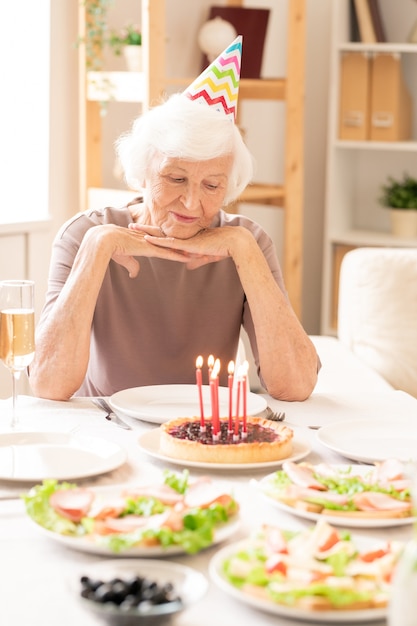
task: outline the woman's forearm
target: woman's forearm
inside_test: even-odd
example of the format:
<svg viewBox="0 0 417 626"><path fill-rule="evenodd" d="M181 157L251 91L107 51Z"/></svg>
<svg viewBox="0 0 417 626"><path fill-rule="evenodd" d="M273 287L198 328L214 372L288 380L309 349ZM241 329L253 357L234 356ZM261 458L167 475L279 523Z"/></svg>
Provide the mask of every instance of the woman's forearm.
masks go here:
<svg viewBox="0 0 417 626"><path fill-rule="evenodd" d="M49 314L43 321L42 325L37 327L35 357L30 369L30 382L34 395L57 400L67 400L75 393L82 383L87 369L89 357L91 325L98 295L111 255L109 246L101 245L100 238L87 233L81 245L68 278Z"/></svg>
<svg viewBox="0 0 417 626"><path fill-rule="evenodd" d="M305 400L311 393L317 381L317 369L318 361L315 347L306 333L285 296L275 281L263 254L256 242L247 238L243 246L238 244L234 249L233 256L239 276L249 304L254 325L259 355L260 370L268 392L274 397L285 400L298 401Z"/></svg>

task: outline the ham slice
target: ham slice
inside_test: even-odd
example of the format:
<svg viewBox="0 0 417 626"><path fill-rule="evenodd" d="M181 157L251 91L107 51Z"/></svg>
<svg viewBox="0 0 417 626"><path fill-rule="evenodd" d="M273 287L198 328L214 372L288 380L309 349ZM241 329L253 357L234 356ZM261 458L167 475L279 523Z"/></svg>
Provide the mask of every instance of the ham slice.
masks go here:
<svg viewBox="0 0 417 626"><path fill-rule="evenodd" d="M280 494L280 499L292 505L292 506L298 502L296 501L318 499L334 503L342 506L348 503L349 500L347 495L320 491L320 492L316 489L307 488L292 484L287 486Z"/></svg>
<svg viewBox="0 0 417 626"><path fill-rule="evenodd" d="M175 505L183 500L183 496L166 484L160 485L138 486L124 491L122 496L127 497L138 498L142 496L147 497L153 497L159 500L166 505Z"/></svg>
<svg viewBox="0 0 417 626"><path fill-rule="evenodd" d="M318 490L326 490L326 487L314 478L313 469L309 466L295 463L290 461L283 462L282 468L294 484L301 487L305 487Z"/></svg>
<svg viewBox="0 0 417 626"><path fill-rule="evenodd" d="M87 515L95 497L93 492L85 488L77 488L73 489L59 490L52 494L49 500L50 506L60 515L74 522L78 522Z"/></svg>
<svg viewBox="0 0 417 626"><path fill-rule="evenodd" d="M185 507L192 508L207 508L215 503L219 503L226 507L232 500L232 496L224 491L220 484L216 484L205 478L198 480L191 485L184 499Z"/></svg>
<svg viewBox="0 0 417 626"><path fill-rule="evenodd" d="M391 510L406 511L411 510L411 502L404 502L383 493L375 492L363 492L353 496L353 502L358 509L362 511L393 511Z"/></svg>
<svg viewBox="0 0 417 626"><path fill-rule="evenodd" d="M400 461L396 459L388 459L383 462L377 464L373 473L372 478L372 483L381 483L385 484L398 479L405 479L404 470L404 464Z"/></svg>

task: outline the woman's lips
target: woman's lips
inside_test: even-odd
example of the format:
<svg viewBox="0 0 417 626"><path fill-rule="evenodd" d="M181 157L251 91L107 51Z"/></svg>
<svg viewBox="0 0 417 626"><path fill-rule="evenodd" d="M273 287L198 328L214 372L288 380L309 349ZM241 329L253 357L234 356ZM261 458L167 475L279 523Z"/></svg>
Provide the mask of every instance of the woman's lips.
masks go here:
<svg viewBox="0 0 417 626"><path fill-rule="evenodd" d="M198 221L198 217L187 216L179 213L172 212L172 216L179 222L186 224L190 224L194 223Z"/></svg>

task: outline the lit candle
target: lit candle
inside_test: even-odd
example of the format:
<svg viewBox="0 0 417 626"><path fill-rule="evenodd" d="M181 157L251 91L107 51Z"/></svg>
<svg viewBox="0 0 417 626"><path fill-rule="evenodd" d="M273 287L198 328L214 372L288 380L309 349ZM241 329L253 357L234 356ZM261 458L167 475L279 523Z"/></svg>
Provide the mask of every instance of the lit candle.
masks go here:
<svg viewBox="0 0 417 626"><path fill-rule="evenodd" d="M229 399L229 415L228 428L229 432L233 432L233 418L232 414L233 396L234 369L234 362L230 361L228 365L228 377Z"/></svg>
<svg viewBox="0 0 417 626"><path fill-rule="evenodd" d="M243 406L243 421L242 436L245 437L247 436L247 375L249 366L248 361L244 361L242 368L242 384Z"/></svg>
<svg viewBox="0 0 417 626"><path fill-rule="evenodd" d="M202 373L201 369L203 364L203 356L198 356L196 360L196 381L198 389L200 409L200 429L205 431L204 407L203 407L202 384Z"/></svg>
<svg viewBox="0 0 417 626"><path fill-rule="evenodd" d="M218 395L218 391L219 381L218 374L220 370L220 362L217 358L213 366L210 381L212 404L212 422L213 438L218 439L220 435L219 405Z"/></svg>
<svg viewBox="0 0 417 626"><path fill-rule="evenodd" d="M212 372L215 360L213 355L209 355L207 362L208 366L208 373L209 383L210 381Z"/></svg>
<svg viewBox="0 0 417 626"><path fill-rule="evenodd" d="M239 438L239 427L240 421L239 417L240 401L240 394L241 382L239 376L237 381L236 400L236 407L235 426L233 438L236 442Z"/></svg>

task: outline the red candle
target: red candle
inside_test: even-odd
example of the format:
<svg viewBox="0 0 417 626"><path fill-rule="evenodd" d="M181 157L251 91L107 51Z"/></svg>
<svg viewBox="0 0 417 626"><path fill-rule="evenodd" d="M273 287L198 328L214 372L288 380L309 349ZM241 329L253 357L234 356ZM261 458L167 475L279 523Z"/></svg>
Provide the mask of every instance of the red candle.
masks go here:
<svg viewBox="0 0 417 626"><path fill-rule="evenodd" d="M234 362L230 361L228 365L228 378L229 400L229 417L228 426L229 432L233 432L233 419L232 415L233 395L234 370Z"/></svg>
<svg viewBox="0 0 417 626"><path fill-rule="evenodd" d="M242 386L243 402L243 432L246 437L247 431L247 379L248 363L246 360L243 364Z"/></svg>
<svg viewBox="0 0 417 626"><path fill-rule="evenodd" d="M218 393L219 381L218 374L220 370L220 362L217 358L212 369L212 375L211 373L210 383L212 391L212 421L213 435L218 436L220 432L219 407Z"/></svg>
<svg viewBox="0 0 417 626"><path fill-rule="evenodd" d="M239 425L240 421L239 416L239 412L240 406L239 408L240 400L240 394L241 382L239 377L237 382L236 403L236 409L235 424L234 437L235 439L239 437Z"/></svg>
<svg viewBox="0 0 417 626"><path fill-rule="evenodd" d="M203 356L198 356L196 360L196 381L198 389L199 398L200 412L200 425L201 429L205 429L204 409L203 405L202 386L202 373L201 369L203 364Z"/></svg>

